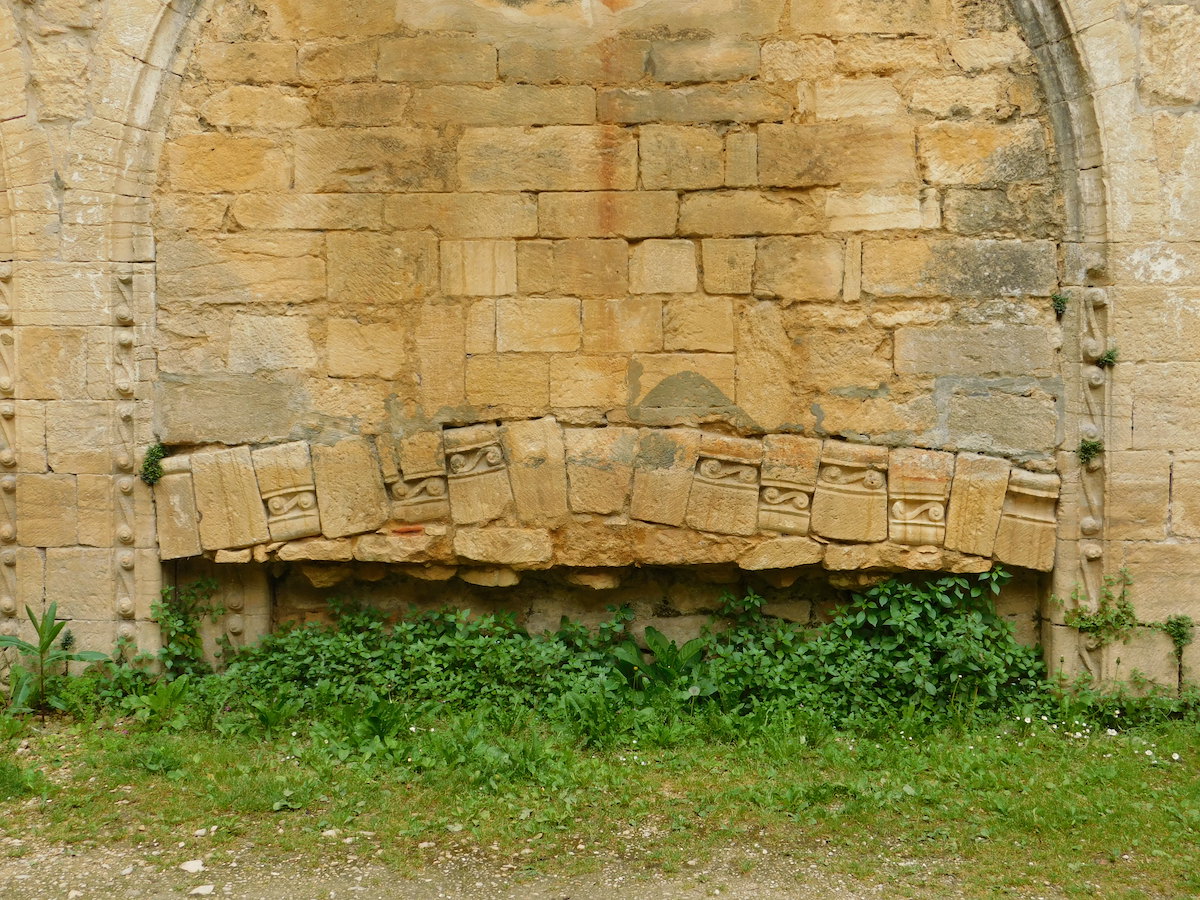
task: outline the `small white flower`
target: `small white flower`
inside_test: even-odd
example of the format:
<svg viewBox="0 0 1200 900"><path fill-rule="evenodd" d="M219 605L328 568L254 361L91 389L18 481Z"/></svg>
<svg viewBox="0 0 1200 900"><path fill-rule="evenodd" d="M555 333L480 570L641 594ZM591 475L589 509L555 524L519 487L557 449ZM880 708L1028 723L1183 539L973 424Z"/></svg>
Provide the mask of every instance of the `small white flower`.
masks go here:
<svg viewBox="0 0 1200 900"><path fill-rule="evenodd" d="M1111 728L1106 729L1106 734L1109 736L1118 736L1118 730Z"/></svg>
<svg viewBox="0 0 1200 900"><path fill-rule="evenodd" d="M1171 757L1173 761L1180 761L1181 758L1179 753L1172 753Z"/></svg>
<svg viewBox="0 0 1200 900"><path fill-rule="evenodd" d="M1030 717L1025 717L1023 721L1027 724L1031 724L1032 720Z"/></svg>

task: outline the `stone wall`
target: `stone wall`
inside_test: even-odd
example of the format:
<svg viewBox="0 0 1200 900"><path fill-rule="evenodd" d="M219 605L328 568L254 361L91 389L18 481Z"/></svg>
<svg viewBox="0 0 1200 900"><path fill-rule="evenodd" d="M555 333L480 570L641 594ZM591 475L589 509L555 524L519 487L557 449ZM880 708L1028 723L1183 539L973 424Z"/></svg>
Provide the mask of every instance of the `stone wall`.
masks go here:
<svg viewBox="0 0 1200 900"><path fill-rule="evenodd" d="M510 603L533 615L531 582L574 609L601 607L618 583L644 585L658 613L691 614L681 583L703 596L707 578L852 582L890 571L972 570L999 560L1052 576L1023 575L1013 597L1059 667L1122 678L1133 666L1174 684L1175 658L1149 628L1128 645L1100 650L1078 640L1046 593L1089 606L1124 564L1146 623L1200 608L1190 577L1195 511L1187 479L1200 432L1178 397L1190 386L1197 89L1190 74L1192 7L950 0L833 3L822 0L530 0L182 1L8 0L0 6L0 368L2 627L17 628L19 606L57 601L85 644L106 647L119 635L153 646L149 607L162 582L213 570L227 587L230 635L247 640L352 579L375 596L445 598L456 571L465 602ZM173 453L153 494L135 476L146 447L160 439ZM864 492L823 501L822 484L850 474ZM1082 438L1105 447L1086 467L1073 453Z"/></svg>

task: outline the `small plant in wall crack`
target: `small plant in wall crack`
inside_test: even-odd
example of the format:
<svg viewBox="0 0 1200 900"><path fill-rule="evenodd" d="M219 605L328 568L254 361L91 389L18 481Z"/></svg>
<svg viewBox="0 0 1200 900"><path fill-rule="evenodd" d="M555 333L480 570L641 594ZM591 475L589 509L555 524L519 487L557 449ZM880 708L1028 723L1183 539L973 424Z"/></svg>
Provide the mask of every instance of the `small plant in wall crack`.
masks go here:
<svg viewBox="0 0 1200 900"><path fill-rule="evenodd" d="M1055 292L1051 294L1051 304L1057 318L1061 320L1068 308L1070 300L1069 295L1059 292Z"/></svg>
<svg viewBox="0 0 1200 900"><path fill-rule="evenodd" d="M1181 663L1184 649L1193 642L1195 625L1194 620L1188 615L1175 615L1167 618L1164 622L1153 626L1169 636L1172 641L1177 662Z"/></svg>
<svg viewBox="0 0 1200 900"><path fill-rule="evenodd" d="M1106 577L1095 608L1090 610L1085 605L1087 601L1078 587L1072 596L1075 607L1067 611L1064 618L1065 624L1094 637L1099 646L1104 646L1120 641L1124 643L1139 623L1128 591L1132 583L1128 570L1123 569L1116 575Z"/></svg>
<svg viewBox="0 0 1200 900"><path fill-rule="evenodd" d="M153 486L162 478L164 473L160 462L168 455L167 448L161 443L155 443L147 449L140 471L140 479L148 485Z"/></svg>
<svg viewBox="0 0 1200 900"><path fill-rule="evenodd" d="M1104 450L1104 444L1102 440L1085 439L1081 440L1076 452L1081 464L1085 466L1089 464L1100 456Z"/></svg>
<svg viewBox="0 0 1200 900"><path fill-rule="evenodd" d="M1096 366L1102 369L1111 368L1117 363L1119 354L1117 347L1112 347L1103 353L1095 362Z"/></svg>

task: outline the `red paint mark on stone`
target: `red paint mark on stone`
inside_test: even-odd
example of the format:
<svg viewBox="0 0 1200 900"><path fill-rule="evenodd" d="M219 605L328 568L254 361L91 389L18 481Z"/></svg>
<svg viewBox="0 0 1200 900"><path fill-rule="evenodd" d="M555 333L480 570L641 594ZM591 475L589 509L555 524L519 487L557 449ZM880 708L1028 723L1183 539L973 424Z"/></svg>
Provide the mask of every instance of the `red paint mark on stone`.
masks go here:
<svg viewBox="0 0 1200 900"><path fill-rule="evenodd" d="M395 526L390 528L390 532L395 535L416 534L423 534L426 528L422 525L407 525L405 526Z"/></svg>

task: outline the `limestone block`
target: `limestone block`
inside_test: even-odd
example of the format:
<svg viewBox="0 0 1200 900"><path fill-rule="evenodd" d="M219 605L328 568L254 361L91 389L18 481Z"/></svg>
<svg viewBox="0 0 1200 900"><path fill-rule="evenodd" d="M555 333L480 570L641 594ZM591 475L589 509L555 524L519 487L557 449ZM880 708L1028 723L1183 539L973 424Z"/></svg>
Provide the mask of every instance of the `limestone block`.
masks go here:
<svg viewBox="0 0 1200 900"><path fill-rule="evenodd" d="M353 551L354 542L348 538L329 540L321 538L312 537L302 540L291 541L278 549L277 558L283 561L306 561L339 562L349 561L354 558Z"/></svg>
<svg viewBox="0 0 1200 900"><path fill-rule="evenodd" d="M498 566L484 567L463 568L458 570L458 577L468 583L483 587L511 587L519 584L521 577L520 573L507 567Z"/></svg>
<svg viewBox="0 0 1200 900"><path fill-rule="evenodd" d="M550 562L553 550L549 532L543 529L489 527L485 528L459 528L454 535L454 551L462 559L475 562L505 564L517 568L542 567Z"/></svg>
<svg viewBox="0 0 1200 900"><path fill-rule="evenodd" d="M716 39L700 40L657 41L652 45L649 70L654 79L668 83L737 81L757 74L759 63L759 46L757 42L721 37Z"/></svg>
<svg viewBox="0 0 1200 900"><path fill-rule="evenodd" d="M406 347L406 331L403 325L373 322L365 324L354 318L330 318L327 323L326 356L326 373L333 377L370 377L396 379L414 366Z"/></svg>
<svg viewBox="0 0 1200 900"><path fill-rule="evenodd" d="M937 547L903 545L890 542L868 544L831 544L827 546L823 562L825 569L832 572L875 570L889 572L910 572L914 571L947 572L959 574L980 573L992 569L991 559L963 555Z"/></svg>
<svg viewBox="0 0 1200 900"><path fill-rule="evenodd" d="M935 34L942 21L940 6L923 0L899 0L883 4L867 0L814 0L792 6L792 28L799 33L844 36L856 34Z"/></svg>
<svg viewBox="0 0 1200 900"><path fill-rule="evenodd" d="M163 560L200 556L202 551L195 500L190 457L174 457L163 461L164 476L154 485L155 519L157 524L159 553Z"/></svg>
<svg viewBox="0 0 1200 900"><path fill-rule="evenodd" d="M564 580L570 584L595 590L615 590L621 586L623 576L620 570L614 571L603 569L577 569L568 571L564 575Z"/></svg>
<svg viewBox="0 0 1200 900"><path fill-rule="evenodd" d="M1150 452L1124 451L1106 453L1109 477L1105 507L1106 535L1109 540L1166 540L1168 520L1177 535L1176 520L1171 513L1170 494L1173 488L1171 459L1166 452ZM1181 464L1186 471L1184 460L1176 460L1174 472L1179 472Z"/></svg>
<svg viewBox="0 0 1200 900"><path fill-rule="evenodd" d="M727 86L705 85L672 89L615 88L601 91L597 99L600 121L624 124L661 123L752 122L779 122L791 115L791 103L761 85L751 83Z"/></svg>
<svg viewBox="0 0 1200 900"><path fill-rule="evenodd" d="M758 145L757 134L753 132L732 132L726 136L725 186L734 187L750 187L758 184Z"/></svg>
<svg viewBox="0 0 1200 900"><path fill-rule="evenodd" d="M918 238L906 240L867 240L863 242L862 289L877 296L890 297L950 296L954 297L1049 296L1057 285L1057 264L1054 246L1051 242L1038 240L1017 241L960 239L933 241Z"/></svg>
<svg viewBox="0 0 1200 900"><path fill-rule="evenodd" d="M468 191L573 190L634 190L637 180L637 145L635 136L622 129L604 126L549 126L537 129L485 127L466 129L458 145L458 170L461 188Z"/></svg>
<svg viewBox="0 0 1200 900"><path fill-rule="evenodd" d="M77 523L78 544L90 546L113 546L115 539L113 528L114 515L113 480L112 476L94 475L80 475L77 479L78 500Z"/></svg>
<svg viewBox="0 0 1200 900"><path fill-rule="evenodd" d="M686 194L681 205L679 231L684 234L719 235L800 234L821 230L821 212L818 200L811 192L797 191L727 191Z"/></svg>
<svg viewBox="0 0 1200 900"><path fill-rule="evenodd" d="M542 410L549 405L549 363L546 357L522 355L473 356L466 361L466 380L467 394L472 405L525 411Z"/></svg>
<svg viewBox="0 0 1200 900"><path fill-rule="evenodd" d="M860 78L838 78L818 82L815 86L815 112L817 121L830 121L860 117L881 118L899 114L903 108L901 98L894 83L889 79L870 77Z"/></svg>
<svg viewBox="0 0 1200 900"><path fill-rule="evenodd" d="M509 468L509 479L518 517L526 523L547 523L566 516L568 512L567 481L564 446L561 428L552 416L539 419L510 422L501 432L501 443ZM478 560L513 563L514 560Z"/></svg>
<svg viewBox="0 0 1200 900"><path fill-rule="evenodd" d="M250 128L261 130L292 129L308 124L308 107L304 98L286 95L274 88L239 84L228 87L208 98L199 108L204 119L214 125L223 127Z"/></svg>
<svg viewBox="0 0 1200 900"><path fill-rule="evenodd" d="M1126 641L1110 644L1102 650L1103 661L1102 678L1108 683L1129 681L1136 671L1151 683L1166 688L1173 693L1179 686L1179 667L1171 638L1163 632L1152 628L1136 627Z"/></svg>
<svg viewBox="0 0 1200 900"><path fill-rule="evenodd" d="M435 539L427 534L367 534L354 539L354 558L362 562L373 562L389 564L423 562L429 560L431 551L435 544Z"/></svg>
<svg viewBox="0 0 1200 900"><path fill-rule="evenodd" d="M1141 68L1140 91L1145 103L1170 107L1187 106L1200 102L1200 73L1196 64L1196 49L1200 44L1200 16L1194 8L1183 4L1148 6L1141 14Z"/></svg>
<svg viewBox="0 0 1200 900"><path fill-rule="evenodd" d="M644 74L650 47L650 41L614 37L599 43L573 47L568 54L552 43L537 40L519 41L502 45L499 50L499 73L502 80L529 83L557 82L591 84L617 84L638 81Z"/></svg>
<svg viewBox="0 0 1200 900"><path fill-rule="evenodd" d="M438 194L397 194L386 197L384 215L388 224L400 230L419 230L432 229L442 237L462 239L526 237L538 234L538 203L532 195L513 193L442 193ZM545 204L547 195L541 195L541 202Z"/></svg>
<svg viewBox="0 0 1200 900"><path fill-rule="evenodd" d="M550 404L557 408L596 408L606 410L622 406L627 400L627 362L623 358L614 356L556 356L550 358Z"/></svg>
<svg viewBox="0 0 1200 900"><path fill-rule="evenodd" d="M759 472L762 456L762 445L759 441L704 434L701 438L695 475L689 495L685 522L690 528L727 534L748 535L755 533L758 527Z"/></svg>
<svg viewBox="0 0 1200 900"><path fill-rule="evenodd" d="M212 560L218 564L246 564L251 562L253 558L252 550L249 548L238 550L217 550Z"/></svg>
<svg viewBox="0 0 1200 900"><path fill-rule="evenodd" d="M46 552L45 586L47 603L57 602L62 615L76 621L113 621L114 611L115 576L112 549L100 548L73 548L50 548ZM76 632L78 625L73 621L70 627Z"/></svg>
<svg viewBox="0 0 1200 900"><path fill-rule="evenodd" d="M488 298L480 298L471 302L467 310L465 341L465 348L468 355L493 353L496 349L496 300Z"/></svg>
<svg viewBox="0 0 1200 900"><path fill-rule="evenodd" d="M636 294L661 293L688 293L698 290L697 247L692 241L672 240L647 240L633 248L630 266L630 290Z"/></svg>
<svg viewBox="0 0 1200 900"><path fill-rule="evenodd" d="M837 44L838 67L849 73L868 73L888 75L908 69L915 72L943 70L945 65L941 58L944 51L944 42L921 36L907 36L897 39L881 40L873 35L859 35L839 40Z"/></svg>
<svg viewBox="0 0 1200 900"><path fill-rule="evenodd" d="M250 374L263 370L271 371L287 368L307 369L316 366L317 356L309 335L307 318L297 316L239 315L234 316L230 326L230 338L228 358L228 368L230 372Z"/></svg>
<svg viewBox="0 0 1200 900"><path fill-rule="evenodd" d="M920 196L914 188L905 187L904 189L848 194L831 191L825 198L825 212L829 229L839 231L859 231L913 229L922 228L923 222Z"/></svg>
<svg viewBox="0 0 1200 900"><path fill-rule="evenodd" d="M501 298L496 305L496 349L500 352L567 352L579 349L581 341L581 305L577 298L564 298L520 297L522 298Z"/></svg>
<svg viewBox="0 0 1200 900"><path fill-rule="evenodd" d="M966 71L971 72L994 68L1007 69L1031 62L1032 56L1021 34L1015 30L990 33L951 41L949 47L951 57L958 66Z"/></svg>
<svg viewBox="0 0 1200 900"><path fill-rule="evenodd" d="M447 464L450 503L453 520L458 525L485 523L508 515L513 508L514 500L507 466L501 446L499 428L487 425L478 425L446 430L443 434Z"/></svg>
<svg viewBox="0 0 1200 900"><path fill-rule="evenodd" d="M73 475L23 474L16 476L7 476L0 481L0 489L6 495L15 497L16 538L23 547L54 547L74 545L77 540L77 483Z"/></svg>
<svg viewBox="0 0 1200 900"><path fill-rule="evenodd" d="M923 546L942 546L945 537L947 507L955 465L955 457L951 453L911 448L893 448L888 463L889 539L896 543Z"/></svg>
<svg viewBox="0 0 1200 900"><path fill-rule="evenodd" d="M997 125L974 122L938 122L918 129L919 154L928 182L937 185L1001 185L1014 182L1039 180L1048 176L1049 165L1043 129L1039 122L1022 121L1014 124Z"/></svg>
<svg viewBox="0 0 1200 900"><path fill-rule="evenodd" d="M292 442L251 451L255 472L263 502L266 508L268 529L272 541L289 541L321 534L321 524L308 444L304 442Z"/></svg>
<svg viewBox="0 0 1200 900"><path fill-rule="evenodd" d="M191 305L198 301L219 304L231 304L298 303L326 298L326 268L322 255L325 242L322 235L299 232L235 233L214 236L192 234L158 242L157 289L160 309L172 309L178 300Z"/></svg>
<svg viewBox="0 0 1200 900"><path fill-rule="evenodd" d="M727 405L735 392L735 358L732 354L678 353L664 354L636 354L630 368L630 390L637 405L646 408L695 412L699 409L707 410Z"/></svg>
<svg viewBox="0 0 1200 900"><path fill-rule="evenodd" d="M636 429L613 426L605 428L566 428L563 433L569 489L569 505L572 512L608 515L623 512L629 496L635 456L637 451L638 435Z"/></svg>
<svg viewBox="0 0 1200 900"><path fill-rule="evenodd" d="M888 448L826 441L823 447L819 475L814 494L810 526L814 533L834 540L868 542L886 540L888 531L887 476Z"/></svg>
<svg viewBox="0 0 1200 900"><path fill-rule="evenodd" d="M379 464L369 440L362 438L348 438L331 445L313 444L311 448L313 470L322 531L325 537L332 539L376 530L386 521L390 510Z"/></svg>
<svg viewBox="0 0 1200 900"><path fill-rule="evenodd" d="M334 301L373 309L403 300L419 299L435 292L438 274L437 261L438 241L428 233L393 234L383 235L360 232L340 232L328 235L329 298Z"/></svg>
<svg viewBox="0 0 1200 900"><path fill-rule="evenodd" d="M440 82L489 82L495 80L497 73L497 54L495 48L475 37L422 35L417 37L388 39L381 43L378 70L380 79L385 81Z"/></svg>
<svg viewBox="0 0 1200 900"><path fill-rule="evenodd" d="M394 29L394 5L388 0L359 0L352 6L341 9L331 7L322 0L268 0L259 7L266 13L273 34L285 39L316 39L326 37L362 36L388 33Z"/></svg>
<svg viewBox="0 0 1200 900"><path fill-rule="evenodd" d="M570 239L562 241L526 241L518 244L518 282L523 293L558 293L582 297L602 297L619 296L628 293L629 251L625 240L591 239Z"/></svg>
<svg viewBox="0 0 1200 900"><path fill-rule="evenodd" d="M417 363L416 370L421 375L418 393L419 401L428 412L444 406L456 406L464 402L466 390L466 375L464 363L465 345L465 315L461 303L441 304L427 303L421 308L415 334Z"/></svg>
<svg viewBox="0 0 1200 900"><path fill-rule="evenodd" d="M111 403L102 401L56 401L45 404L45 434L47 458L50 469L59 474L106 474L112 470L112 449L115 437L112 432L114 413Z"/></svg>
<svg viewBox="0 0 1200 900"><path fill-rule="evenodd" d="M290 168L284 152L276 142L268 139L209 133L178 136L167 145L167 161L171 185L177 190L211 193L226 191L283 190L287 188Z"/></svg>
<svg viewBox="0 0 1200 900"><path fill-rule="evenodd" d="M736 333L734 325L733 302L729 297L693 297L674 297L667 300L664 307L664 348L669 351L695 351L734 352Z"/></svg>
<svg viewBox="0 0 1200 900"><path fill-rule="evenodd" d="M457 241L443 240L441 244L441 279L442 291L448 296L491 296L514 293L517 287L516 242L487 240Z"/></svg>
<svg viewBox="0 0 1200 900"><path fill-rule="evenodd" d="M760 529L794 535L805 535L809 533L812 498L816 486L821 450L821 440L794 435L772 434L764 436L758 519Z"/></svg>
<svg viewBox="0 0 1200 900"><path fill-rule="evenodd" d="M516 84L487 87L460 85L440 85L416 90L405 114L411 121L441 125L492 126L506 126L591 125L596 119L595 90L589 86L538 85Z"/></svg>
<svg viewBox="0 0 1200 900"><path fill-rule="evenodd" d="M1010 82L1001 76L989 75L971 76L925 76L913 79L909 84L910 98L909 107L915 112L924 112L940 118L950 118L956 113L965 112L972 116L983 116L1003 107L1007 101L1005 88Z"/></svg>
<svg viewBox="0 0 1200 900"><path fill-rule="evenodd" d="M824 557L825 545L806 537L793 536L769 539L756 545L738 559L738 566L744 570L755 571L775 569L783 569L820 563Z"/></svg>
<svg viewBox="0 0 1200 900"><path fill-rule="evenodd" d="M301 45L297 63L300 78L306 83L335 82L342 83L367 79L374 75L377 61L377 45L373 39L332 44L312 43Z"/></svg>
<svg viewBox="0 0 1200 900"><path fill-rule="evenodd" d="M585 299L582 306L583 328L583 349L590 352L605 353L621 353L655 351L663 349L662 298L647 296L633 296L616 299Z"/></svg>
<svg viewBox="0 0 1200 900"><path fill-rule="evenodd" d="M46 472L48 467L46 449L45 420L45 404L35 401L19 401L10 405L0 403L0 418L6 418L12 412L15 423L15 446L18 470L27 473Z"/></svg>
<svg viewBox="0 0 1200 900"><path fill-rule="evenodd" d="M822 237L781 237L764 238L758 242L754 281L756 292L774 295L786 300L815 300L832 299L840 296L843 280L844 250L841 242Z"/></svg>
<svg viewBox="0 0 1200 900"><path fill-rule="evenodd" d="M538 196L538 218L540 235L553 238L604 237L642 238L673 235L676 226L678 201L674 191L649 191L634 192L614 191L543 193Z"/></svg>
<svg viewBox="0 0 1200 900"><path fill-rule="evenodd" d="M958 454L955 468L953 486L946 523L945 545L948 549L985 557L993 555L995 539L1009 479L1010 464L1004 459L967 453Z"/></svg>
<svg viewBox="0 0 1200 900"><path fill-rule="evenodd" d="M809 125L765 124L759 128L759 174L762 185L781 187L809 187L821 185L865 185L876 186L917 182L916 158L911 126L901 121L885 121L881 123L869 122L822 123Z"/></svg>
<svg viewBox="0 0 1200 900"><path fill-rule="evenodd" d="M445 472L445 452L441 430L416 432L401 439L398 446L399 463L403 482L392 485L393 515L404 522L425 522L449 518L450 511Z"/></svg>
<svg viewBox="0 0 1200 900"><path fill-rule="evenodd" d="M1183 458L1173 461L1170 481L1171 501L1170 519L1172 534L1182 537L1200 537L1200 459Z"/></svg>
<svg viewBox="0 0 1200 900"><path fill-rule="evenodd" d="M639 435L630 510L631 517L645 521L680 526L684 521L695 468L699 455L701 436L699 432L686 429L644 430Z"/></svg>
<svg viewBox="0 0 1200 900"><path fill-rule="evenodd" d="M769 82L791 82L805 80L811 77L811 73L833 70L835 62L834 45L829 40L808 38L799 40L769 40L763 43L761 50L762 79Z"/></svg>
<svg viewBox="0 0 1200 900"><path fill-rule="evenodd" d="M191 464L201 542L204 550L233 549L267 542L269 538L267 521L254 471L251 452L246 446L233 449L192 454Z"/></svg>
<svg viewBox="0 0 1200 900"><path fill-rule="evenodd" d="M722 137L711 128L661 125L645 125L640 129L639 148L642 181L646 188L690 189L690 190L719 187L724 184L724 143Z"/></svg>
<svg viewBox="0 0 1200 900"><path fill-rule="evenodd" d="M287 230L297 229L318 230L347 230L377 228L381 225L383 200L379 196L363 194L343 195L303 194L271 194L249 193L235 197L231 209L234 219L244 229Z"/></svg>
<svg viewBox="0 0 1200 900"><path fill-rule="evenodd" d="M304 193L422 191L447 190L451 152L447 139L434 129L401 127L367 129L351 128L322 128L300 129L295 132L295 190Z"/></svg>
<svg viewBox="0 0 1200 900"><path fill-rule="evenodd" d="M23 399L75 399L86 396L87 360L87 332L84 328L25 326L16 329L16 354L21 363L17 376L17 394Z"/></svg>
<svg viewBox="0 0 1200 900"><path fill-rule="evenodd" d="M1056 532L1056 520L1055 511L1059 492L1060 482L1058 475L1035 473L1013 468L1011 473L995 542L994 557L1002 562L1042 571L1049 571L1054 563Z"/></svg>
<svg viewBox="0 0 1200 900"><path fill-rule="evenodd" d="M700 565L711 565L733 563L752 545L746 537L715 534L699 533L685 529L666 527L638 522L629 524L626 529L636 562L642 565L665 566Z"/></svg>
<svg viewBox="0 0 1200 900"><path fill-rule="evenodd" d="M705 239L702 243L703 282L705 291L715 294L749 294L752 290L756 251L756 242L751 239Z"/></svg>
<svg viewBox="0 0 1200 900"><path fill-rule="evenodd" d="M264 375L248 376L202 376L161 374L155 388L156 411L162 424L161 438L168 443L200 443L208 441L261 443L285 439L300 419L302 410L307 408L308 399L295 377L268 378Z"/></svg>

